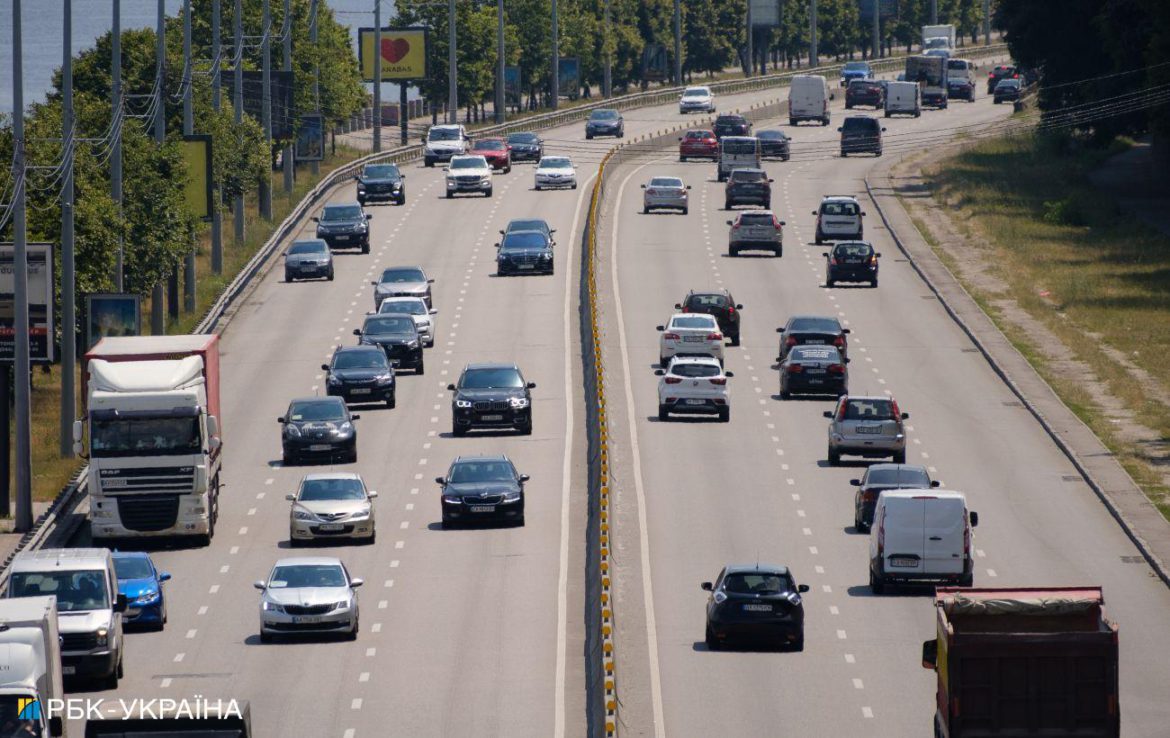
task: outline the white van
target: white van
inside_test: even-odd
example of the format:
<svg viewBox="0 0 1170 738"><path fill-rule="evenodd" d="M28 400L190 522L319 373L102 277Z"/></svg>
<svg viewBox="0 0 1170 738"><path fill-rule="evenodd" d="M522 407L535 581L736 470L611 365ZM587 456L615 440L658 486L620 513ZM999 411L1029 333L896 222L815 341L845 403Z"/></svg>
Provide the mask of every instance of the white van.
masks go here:
<svg viewBox="0 0 1170 738"><path fill-rule="evenodd" d="M896 114L904 114L919 117L921 113L921 100L920 87L916 82L892 81L887 84L887 92L885 102L885 111L884 115L888 118Z"/></svg>
<svg viewBox="0 0 1170 738"><path fill-rule="evenodd" d="M973 586L973 552L972 529L978 525L978 513L968 511L965 497L960 491L920 490L887 490L879 493L870 534L869 569L870 588L874 594L882 594L888 585L907 583L944 583L968 587Z"/></svg>
<svg viewBox="0 0 1170 738"><path fill-rule="evenodd" d="M831 95L826 77L819 75L798 75L792 78L789 93L789 117L790 125L796 126L800 121L811 120L819 121L823 125L828 126L830 121L829 106Z"/></svg>
<svg viewBox="0 0 1170 738"><path fill-rule="evenodd" d="M717 180L723 182L729 177L732 170L742 168L761 169L761 149L759 139L755 137L743 136L725 136L719 140L720 149L717 167Z"/></svg>

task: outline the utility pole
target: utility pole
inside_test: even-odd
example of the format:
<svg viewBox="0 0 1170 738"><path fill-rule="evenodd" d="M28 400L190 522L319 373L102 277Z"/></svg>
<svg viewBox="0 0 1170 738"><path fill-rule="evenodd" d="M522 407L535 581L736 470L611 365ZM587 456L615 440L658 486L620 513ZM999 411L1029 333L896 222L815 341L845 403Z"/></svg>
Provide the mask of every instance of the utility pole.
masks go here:
<svg viewBox="0 0 1170 738"><path fill-rule="evenodd" d="M271 75L271 15L270 0L263 0L263 18L262 22L263 32L261 45L262 65L262 124L265 140L265 173L260 183L259 194L260 216L269 222L272 218L272 201L271 180L272 160Z"/></svg>
<svg viewBox="0 0 1170 738"><path fill-rule="evenodd" d="M111 66L111 92L112 114L115 118L121 118L123 114L121 63L121 0L112 0L113 8L111 39L112 43ZM111 175L111 196L115 205L117 217L120 223L122 214L122 124L116 121L112 133L113 137L110 161ZM123 240L119 229L114 271L114 287L116 292L124 292L123 269Z"/></svg>
<svg viewBox="0 0 1170 738"><path fill-rule="evenodd" d="M234 113L234 121L237 126L242 123L243 111L243 77L242 72L243 50L243 41L242 0L235 0L233 21L234 31L233 105ZM245 240L245 206L243 194L239 194L235 198L233 205L234 238L238 246Z"/></svg>
<svg viewBox="0 0 1170 738"><path fill-rule="evenodd" d="M682 77L682 54L681 31L681 0L674 0L673 15L674 65L673 70L674 84L677 86L683 84Z"/></svg>
<svg viewBox="0 0 1170 738"><path fill-rule="evenodd" d="M165 140L165 33L165 0L157 0L156 54L156 84L157 94L154 127L155 141L162 146ZM165 298L162 282L158 282L152 287L151 304L151 332L155 335L165 334L164 304Z"/></svg>
<svg viewBox="0 0 1170 738"><path fill-rule="evenodd" d="M881 55L880 20L880 0L874 0L873 5L872 34L872 49L871 60L877 60Z"/></svg>
<svg viewBox="0 0 1170 738"><path fill-rule="evenodd" d="M503 0L497 0L497 82L495 94L495 124L501 124L505 122L506 103L505 86L505 60L504 9Z"/></svg>
<svg viewBox="0 0 1170 738"><path fill-rule="evenodd" d="M449 36L448 41L449 45L448 74L448 105L449 109L448 122L453 124L458 122L457 117L458 98L457 91L457 39L456 16L456 0L449 0L448 6L449 20Z"/></svg>
<svg viewBox="0 0 1170 738"><path fill-rule="evenodd" d="M610 4L611 0L604 0L604 30L603 39L604 51L602 91L603 98L609 98L612 93L612 56L609 49L610 29Z"/></svg>
<svg viewBox="0 0 1170 738"><path fill-rule="evenodd" d="M25 532L31 529L33 522L31 484L31 371L29 339L28 277L26 206L26 189L23 181L26 173L23 93L22 26L21 0L12 0L13 44L13 126L14 152L12 170L15 195L13 218L14 244L14 263L15 340L14 355L16 443L15 454L16 513L14 531Z"/></svg>
<svg viewBox="0 0 1170 738"><path fill-rule="evenodd" d="M748 77L754 76L755 72L754 64L753 31L752 2L747 0L746 27L746 48Z"/></svg>
<svg viewBox="0 0 1170 738"><path fill-rule="evenodd" d="M284 0L284 19L283 58L282 70L288 73L292 72L292 42L293 28L291 0ZM294 149L291 139L284 148L282 157L283 169L283 184L285 194L291 196L294 189Z"/></svg>
<svg viewBox="0 0 1170 738"><path fill-rule="evenodd" d="M183 136L191 136L194 132L193 108L192 51L192 25L191 0L184 0L183 5L184 23L183 30L184 34L183 39L184 67L182 83L183 87ZM184 280L183 291L185 312L193 312L196 308L196 267L194 246L184 257Z"/></svg>
<svg viewBox="0 0 1170 738"><path fill-rule="evenodd" d="M218 113L221 109L221 55L222 51L221 34L221 0L212 0L212 57L213 61L212 94L213 109ZM211 267L214 274L221 274L223 269L222 216L221 210L222 192L218 181L214 185L214 207L212 213L211 242Z"/></svg>
<svg viewBox="0 0 1170 738"><path fill-rule="evenodd" d="M938 5L937 0L930 0L930 12L931 24L938 24Z"/></svg>
<svg viewBox="0 0 1170 738"><path fill-rule="evenodd" d="M381 117L382 69L381 0L374 0L375 30L374 57L374 73L373 92L375 113L373 119L373 151L378 152L382 151L381 142L381 134L382 122Z"/></svg>
<svg viewBox="0 0 1170 738"><path fill-rule="evenodd" d="M318 51L318 39L317 18L319 0L311 0L310 11L310 42L313 47L315 56ZM319 61L315 61L312 92L314 103L314 112L320 114L320 93L319 86L320 76ZM310 171L313 176L320 175L319 161L313 160L310 164ZM380 43L377 52L380 57Z"/></svg>
<svg viewBox="0 0 1170 738"><path fill-rule="evenodd" d="M551 0L551 75L550 86L551 96L550 106L553 111L558 108L559 94L559 53L558 0Z"/></svg>
<svg viewBox="0 0 1170 738"><path fill-rule="evenodd" d="M810 0L810 41L809 66L812 68L819 67L817 33L817 0Z"/></svg>
<svg viewBox="0 0 1170 738"><path fill-rule="evenodd" d="M983 23L984 45L990 45L991 41L990 37L991 29L991 17L990 0L983 0Z"/></svg>
<svg viewBox="0 0 1170 738"><path fill-rule="evenodd" d="M72 458L72 423L75 417L76 391L75 387L76 345L75 270L73 145L74 137L73 83L72 76L72 0L64 0L62 85L63 99L63 148L66 153L62 198L62 262L61 285L62 315L62 367L60 417L60 452L63 458ZM7 402L6 396L0 401Z"/></svg>

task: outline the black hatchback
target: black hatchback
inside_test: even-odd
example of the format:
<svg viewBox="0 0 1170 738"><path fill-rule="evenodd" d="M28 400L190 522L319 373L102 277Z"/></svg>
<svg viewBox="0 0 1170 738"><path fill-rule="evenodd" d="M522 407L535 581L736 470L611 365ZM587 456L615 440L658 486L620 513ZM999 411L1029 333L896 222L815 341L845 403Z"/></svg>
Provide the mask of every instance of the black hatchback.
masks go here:
<svg viewBox="0 0 1170 738"><path fill-rule="evenodd" d="M756 137L759 141L761 158L778 158L783 161L788 161L790 157L790 139L785 132L775 129L765 129L757 132Z"/></svg>
<svg viewBox="0 0 1170 738"><path fill-rule="evenodd" d="M717 139L721 139L726 136L747 136L751 135L752 124L743 115L729 114L723 114L717 116L712 127L715 135Z"/></svg>
<svg viewBox="0 0 1170 738"><path fill-rule="evenodd" d="M826 287L833 287L838 282L868 283L873 287L877 287L880 253L875 251L870 243L860 241L846 241L837 243L832 250L822 254L826 259Z"/></svg>
<svg viewBox="0 0 1170 738"><path fill-rule="evenodd" d="M920 489L937 488L941 484L936 480L932 480L924 467L905 464L875 464L868 467L861 479L854 479L849 483L857 488L855 495L855 531L861 533L868 532L873 520L877 499L882 491L894 489Z"/></svg>
<svg viewBox="0 0 1170 738"><path fill-rule="evenodd" d="M838 349L843 357L847 356L847 335L851 330L842 327L836 317L803 315L791 317L785 326L776 330L782 335L777 362L783 362L792 348L798 345L831 345Z"/></svg>
<svg viewBox="0 0 1170 738"><path fill-rule="evenodd" d="M435 481L441 486L441 526L445 529L462 523L495 522L509 522L516 525L524 525L524 485L529 479L528 475L519 473L509 458L503 455L488 456L462 456L455 459L444 477L437 477Z"/></svg>
<svg viewBox="0 0 1170 738"><path fill-rule="evenodd" d="M867 116L850 116L845 118L842 126L837 129L841 133L840 142L840 155L845 157L852 153L872 153L880 157L882 153L882 134L886 129L882 127L878 119Z"/></svg>
<svg viewBox="0 0 1170 738"><path fill-rule="evenodd" d="M394 371L383 350L373 345L337 347L329 364L322 364L321 369L326 372L326 389L328 395L340 397L350 403L385 402L388 407L395 408L396 384Z"/></svg>
<svg viewBox="0 0 1170 738"><path fill-rule="evenodd" d="M703 582L700 588L710 593L706 609L705 643L709 650L716 650L731 642L740 641L762 641L800 651L804 648L804 610L801 594L809 591L808 585L797 585L788 567L756 564L724 567L715 582Z"/></svg>
<svg viewBox="0 0 1170 738"><path fill-rule="evenodd" d="M740 342L740 312L744 307L740 304L736 304L729 291L725 289L704 291L690 291L683 302L675 305L675 309L681 312L707 314L714 316L721 332L729 338L732 346L738 346Z"/></svg>
<svg viewBox="0 0 1170 738"><path fill-rule="evenodd" d="M530 435L532 431L531 391L537 384L525 380L519 368L513 364L489 363L467 364L462 373L457 384L448 384L448 390L453 392L452 403L452 432L454 436L463 436L470 430L479 428L514 429L523 435Z"/></svg>
<svg viewBox="0 0 1170 738"><path fill-rule="evenodd" d="M396 368L410 368L420 375L424 373L424 355L422 342L418 332L416 324L411 316L391 313L379 314L366 316L361 328L353 331L361 344L376 346L384 351L390 365Z"/></svg>
<svg viewBox="0 0 1170 738"><path fill-rule="evenodd" d="M359 419L359 415L351 414L345 402L340 397L311 397L293 400L285 414L277 419L282 428L282 463L287 466L308 460L333 462L338 459L350 463L357 462L357 434L353 422Z"/></svg>

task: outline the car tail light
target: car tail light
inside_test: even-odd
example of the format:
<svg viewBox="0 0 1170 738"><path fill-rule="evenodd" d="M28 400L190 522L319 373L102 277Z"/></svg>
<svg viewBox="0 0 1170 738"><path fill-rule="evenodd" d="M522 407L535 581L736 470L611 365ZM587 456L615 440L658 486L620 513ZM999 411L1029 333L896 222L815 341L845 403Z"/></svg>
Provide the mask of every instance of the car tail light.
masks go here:
<svg viewBox="0 0 1170 738"><path fill-rule="evenodd" d="M1017 74L1013 74L1012 77L1014 79L1018 79L1019 77L1019 75Z"/></svg>
<svg viewBox="0 0 1170 738"><path fill-rule="evenodd" d="M735 314L736 310L737 309L733 306L729 306L728 308L728 312L729 316Z"/></svg>
<svg viewBox="0 0 1170 738"><path fill-rule="evenodd" d="M789 347L795 346L797 343L797 339L793 336L789 336L786 340L786 346Z"/></svg>
<svg viewBox="0 0 1170 738"><path fill-rule="evenodd" d="M846 407L847 403L842 402L838 408L837 419L840 421L844 421L846 417Z"/></svg>
<svg viewBox="0 0 1170 738"><path fill-rule="evenodd" d="M723 334L719 332L709 333L706 337L708 341L719 341L723 340Z"/></svg>
<svg viewBox="0 0 1170 738"><path fill-rule="evenodd" d="M838 335L834 340L834 346L841 347L845 345L845 339L843 335Z"/></svg>
<svg viewBox="0 0 1170 738"><path fill-rule="evenodd" d="M871 491L863 491L861 494L861 500L864 502L871 502L876 500L876 496L875 492Z"/></svg>
<svg viewBox="0 0 1170 738"><path fill-rule="evenodd" d="M832 256L830 256L829 263L834 266L839 264L836 258Z"/></svg>
<svg viewBox="0 0 1170 738"><path fill-rule="evenodd" d="M893 415L895 420L901 420L901 413L898 404L895 400L891 400L891 404Z"/></svg>
<svg viewBox="0 0 1170 738"><path fill-rule="evenodd" d="M789 373L799 373L803 372L803 365L797 364L790 364L786 371Z"/></svg>
<svg viewBox="0 0 1170 738"><path fill-rule="evenodd" d="M664 334L664 339L677 341L680 340L680 335L676 333L668 333L670 332Z"/></svg>
<svg viewBox="0 0 1170 738"><path fill-rule="evenodd" d="M829 365L828 370L830 373L841 374L845 373L845 366L842 364Z"/></svg>
<svg viewBox="0 0 1170 738"><path fill-rule="evenodd" d="M678 384L683 380L679 377L667 376L664 380L666 384Z"/></svg>
<svg viewBox="0 0 1170 738"><path fill-rule="evenodd" d="M727 380L726 377L712 377L714 378L709 378L709 382L714 385L726 385Z"/></svg>
<svg viewBox="0 0 1170 738"><path fill-rule="evenodd" d="M960 715L960 701L958 696L952 696L951 703L951 714L952 718L958 718Z"/></svg>
<svg viewBox="0 0 1170 738"><path fill-rule="evenodd" d="M773 214L773 225L776 230L781 230L781 224L779 220Z"/></svg>
<svg viewBox="0 0 1170 738"><path fill-rule="evenodd" d="M988 73L989 78L993 78L995 77L995 73L996 72L992 71Z"/></svg>

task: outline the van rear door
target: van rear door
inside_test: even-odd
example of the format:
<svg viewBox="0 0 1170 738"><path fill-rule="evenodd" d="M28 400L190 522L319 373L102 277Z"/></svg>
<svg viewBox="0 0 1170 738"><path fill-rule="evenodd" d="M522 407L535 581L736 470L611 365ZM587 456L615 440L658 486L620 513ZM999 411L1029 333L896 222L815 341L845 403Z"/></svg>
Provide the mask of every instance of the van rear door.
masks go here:
<svg viewBox="0 0 1170 738"><path fill-rule="evenodd" d="M881 498L885 505L884 526L884 546L885 560L883 564L885 571L894 576L901 576L925 573L924 560L925 556L924 547L924 500L920 497L882 493Z"/></svg>
<svg viewBox="0 0 1170 738"><path fill-rule="evenodd" d="M923 499L924 507L924 529L925 573L932 575L943 574L962 574L964 566L966 519L965 502L961 497L932 497Z"/></svg>

